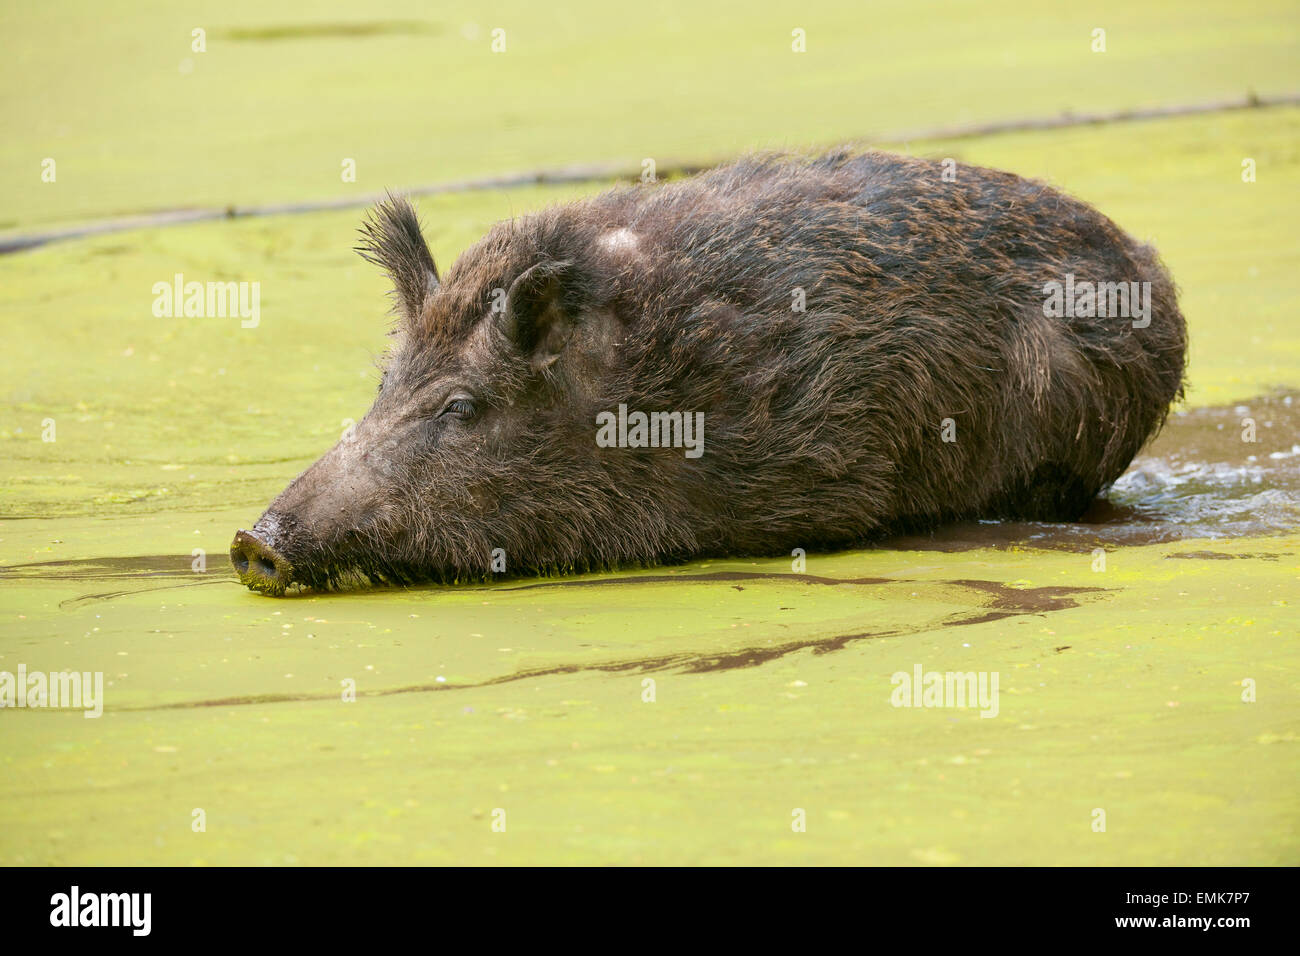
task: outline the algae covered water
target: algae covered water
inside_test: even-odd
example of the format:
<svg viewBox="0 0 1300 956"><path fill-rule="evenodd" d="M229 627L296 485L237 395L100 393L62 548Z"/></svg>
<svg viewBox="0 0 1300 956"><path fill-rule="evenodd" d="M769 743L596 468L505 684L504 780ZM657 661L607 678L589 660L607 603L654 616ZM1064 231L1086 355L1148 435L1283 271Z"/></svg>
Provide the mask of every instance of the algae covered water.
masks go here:
<svg viewBox="0 0 1300 956"><path fill-rule="evenodd" d="M222 7L202 55L189 49L192 22L74 2L5 12L8 135L0 145L0 241L104 218L274 204L286 214L140 228L0 256L0 697L6 673L101 676L96 706L0 708L0 864L218 864L1294 864L1300 861L1300 250L1300 109L1283 106L924 139L905 131L1001 121L1294 93L1296 5L1267 2L1252 9L1116 3L1085 23L996 2L947 12L838 3L806 12L807 53L794 54L784 6L696 6L646 18L583 0L572 14L507 2L509 54L491 54L486 22L411 4L402 29L367 29L343 9ZM231 537L370 406L387 337L383 279L354 255L360 199L383 190L580 163L705 165L752 148L835 143L851 136L906 153L1009 170L1059 186L1157 247L1178 284L1191 339L1187 399L1116 483L1074 524L969 523L838 552L705 561L595 575L264 598L240 587L227 559ZM418 202L437 262L450 263L496 221L605 187L536 177L533 185L444 192ZM199 282L259 283L258 322L154 314L152 289L180 274ZM1089 49L1096 26L1110 28L1110 53ZM97 19L94 31L69 30L71 14ZM289 215L312 201L340 208Z"/></svg>
<svg viewBox="0 0 1300 956"><path fill-rule="evenodd" d="M1286 839L1251 842L1260 816L1283 821L1293 812L1294 736L1284 700L1241 701L1252 680L1268 686L1295 632L1300 536L1286 529L1300 502L1291 456L1298 441L1293 396L1279 393L1255 401L1181 414L1085 521L1070 526L975 524L804 560L717 561L569 578L264 598L245 591L222 559L199 571L191 553L130 553L137 541L175 539L192 524L202 542L229 532L235 513L157 514L135 523L80 517L5 522L3 544L12 553L53 541L87 556L11 563L0 572L0 607L10 623L0 669L103 671L103 717L47 709L6 712L5 862L313 863L589 860L614 856L629 862L856 859L890 863L1045 862L1064 854L1087 862L1286 861L1294 849ZM966 710L898 709L896 675L938 670L994 674L996 699ZM1088 815L1104 806L1126 841L1098 839ZM1193 851L1165 822L1201 828ZM788 830L795 809L813 821L802 841ZM505 814L512 838L494 842L491 822ZM672 842L683 823L698 835L691 850ZM1256 419L1258 442L1241 443L1242 418ZM1237 777L1254 782L1243 810Z"/></svg>

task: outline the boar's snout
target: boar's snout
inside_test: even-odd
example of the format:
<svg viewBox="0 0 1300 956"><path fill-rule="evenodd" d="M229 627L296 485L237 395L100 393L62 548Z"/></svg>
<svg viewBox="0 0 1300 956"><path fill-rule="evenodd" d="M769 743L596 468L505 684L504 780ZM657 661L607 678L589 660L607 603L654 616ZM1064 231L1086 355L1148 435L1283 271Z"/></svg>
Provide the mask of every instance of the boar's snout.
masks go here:
<svg viewBox="0 0 1300 956"><path fill-rule="evenodd" d="M238 530L231 546L231 559L242 584L254 590L276 595L283 594L292 577L292 567L287 559L254 531Z"/></svg>

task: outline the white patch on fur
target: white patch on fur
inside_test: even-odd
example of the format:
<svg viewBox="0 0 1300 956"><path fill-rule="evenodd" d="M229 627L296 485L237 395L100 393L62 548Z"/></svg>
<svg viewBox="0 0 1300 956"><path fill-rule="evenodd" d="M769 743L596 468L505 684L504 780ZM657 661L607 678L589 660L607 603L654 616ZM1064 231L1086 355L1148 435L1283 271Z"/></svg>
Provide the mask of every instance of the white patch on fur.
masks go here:
<svg viewBox="0 0 1300 956"><path fill-rule="evenodd" d="M609 251L618 253L625 252L634 252L638 249L639 241L637 235L627 228L621 228L605 233L599 240L602 246Z"/></svg>

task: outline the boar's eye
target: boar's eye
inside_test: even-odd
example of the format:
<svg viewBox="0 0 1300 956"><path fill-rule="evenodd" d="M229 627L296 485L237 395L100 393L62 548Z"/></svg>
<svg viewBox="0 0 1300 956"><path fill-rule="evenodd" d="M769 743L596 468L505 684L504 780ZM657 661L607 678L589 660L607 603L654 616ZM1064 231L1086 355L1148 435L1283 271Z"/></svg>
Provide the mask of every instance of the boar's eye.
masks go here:
<svg viewBox="0 0 1300 956"><path fill-rule="evenodd" d="M449 415L464 419L472 418L475 413L475 407L471 398L461 396L451 399L441 413L439 417L443 417Z"/></svg>

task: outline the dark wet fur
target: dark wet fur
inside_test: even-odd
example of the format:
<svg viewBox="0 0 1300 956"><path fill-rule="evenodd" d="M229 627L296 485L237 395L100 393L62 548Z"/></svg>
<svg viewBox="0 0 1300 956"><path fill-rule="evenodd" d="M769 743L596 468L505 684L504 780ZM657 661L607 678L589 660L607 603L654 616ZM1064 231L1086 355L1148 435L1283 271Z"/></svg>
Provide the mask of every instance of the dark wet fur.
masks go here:
<svg viewBox="0 0 1300 956"><path fill-rule="evenodd" d="M752 157L678 183L620 189L497 225L456 262L441 285L409 204L391 199L366 228L366 254L392 275L404 335L370 415L404 422L401 438L367 438L386 469L361 502L340 501L344 519L301 520L275 543L293 562L295 583L324 589L356 583L474 580L489 575L491 549L504 548L510 573L559 573L723 555L825 550L963 519L1074 520L1127 466L1182 394L1187 338L1173 283L1151 247L1132 240L1100 212L1045 185L1005 173L960 165L955 183L944 183L940 164L887 154L842 152L810 160L773 154ZM687 460L680 449L598 449L595 418L623 403L631 410L705 412L704 457ZM1136 330L1127 318L1046 319L1043 285L1068 273L1084 282L1151 282L1151 326ZM322 495L343 494L325 458L271 505L279 520ZM448 381L467 383L482 405L476 422L453 426L437 417L436 399ZM493 295L540 262L561 282L523 282L512 293L509 317L489 313ZM636 250L610 248L602 239L623 228L636 235ZM790 309L794 288L806 289L807 312ZM940 441L945 418L956 421L956 443ZM428 401L425 421L408 413Z"/></svg>

